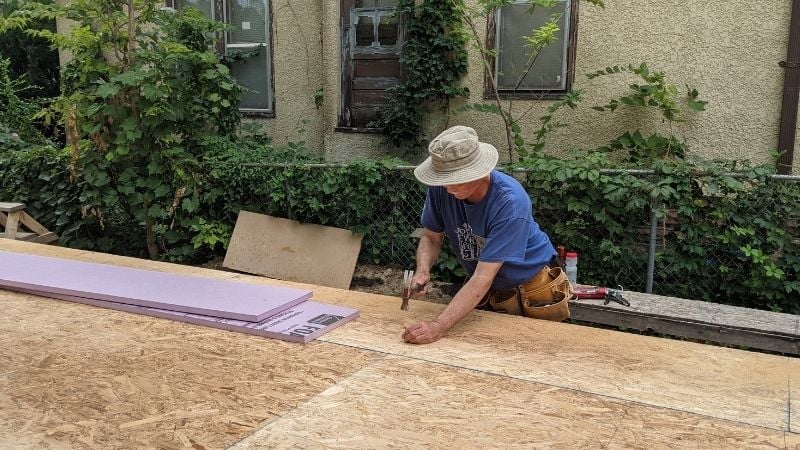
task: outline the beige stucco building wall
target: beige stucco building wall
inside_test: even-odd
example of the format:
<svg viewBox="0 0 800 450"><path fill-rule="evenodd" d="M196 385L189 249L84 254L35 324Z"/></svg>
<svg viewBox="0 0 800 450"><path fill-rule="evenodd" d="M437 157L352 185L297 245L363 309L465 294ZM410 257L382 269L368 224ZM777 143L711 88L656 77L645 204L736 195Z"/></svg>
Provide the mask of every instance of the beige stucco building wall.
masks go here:
<svg viewBox="0 0 800 450"><path fill-rule="evenodd" d="M575 80L573 88L585 90L584 100L576 111L563 109L557 117L571 126L553 131L547 142L547 152L557 153L571 147L596 148L628 130L641 129L643 133L671 132L654 108L621 108L614 113L593 111L590 107L604 104L630 91L627 85L642 81L630 73L588 80L585 74L610 66L647 63L651 69L664 71L669 81L677 86L682 97L686 93L685 83L697 88L708 104L706 111L690 115L689 121L671 129L675 135L685 137L693 151L711 158L747 158L761 162L769 161L769 152L776 148L784 72L777 64L786 57L789 24L790 2L755 2L744 8L740 2L710 2L701 0L652 2L611 0L603 10L587 4L580 5ZM469 114L457 120L475 127L481 136L498 145L504 145L504 135L500 120L489 122L485 115ZM519 112L535 105L535 112L528 115L522 127L531 133L539 127L537 118L545 112L550 101L525 102L517 100L515 110ZM471 69L467 83L473 93L481 93L482 72ZM470 68L477 67L477 55L471 55Z"/></svg>
<svg viewBox="0 0 800 450"><path fill-rule="evenodd" d="M323 148L324 125L323 110L315 105L314 94L320 87L328 91L319 62L322 58L322 33L323 9L320 0L271 0L272 18L272 53L275 117L266 119L245 119L261 124L265 132L271 136L275 144L284 144L290 141L304 141L311 151L319 153Z"/></svg>
<svg viewBox="0 0 800 450"><path fill-rule="evenodd" d="M544 150L557 155L570 147L597 148L625 131L639 129L648 134L658 131L685 137L693 151L707 157L733 159L747 158L757 162L768 162L777 142L784 73L777 63L786 58L791 1L735 2L696 0L665 0L657 3L640 0L608 0L605 10L583 3L580 7L574 89L585 89L584 101L576 111L562 109L557 119L571 126L553 131ZM308 148L332 161L386 155L389 147L381 135L336 131L340 92L340 61L339 0L272 0L272 44L274 81L275 117L264 119L249 119L261 124L276 144L304 140ZM612 65L647 62L652 70L664 70L669 80L685 93L685 83L697 88L708 103L707 111L690 115L690 120L669 130L656 110L623 108L614 113L597 112L589 108L625 94L636 77L629 75L602 77L589 81L584 74ZM475 128L483 140L505 148L503 124L497 116L474 112L452 115L439 111L427 120L428 139L450 124L465 124ZM471 102L483 101L483 70L476 51L470 48L470 70L463 82L472 92ZM518 101L514 102L516 112L534 107L522 124L529 137L539 128L538 118L553 101ZM314 101L314 92L323 87L324 102L318 109ZM800 136L795 143L795 166L800 160ZM412 161L425 157L423 149Z"/></svg>
<svg viewBox="0 0 800 450"><path fill-rule="evenodd" d="M683 95L685 83L697 88L703 99L708 101L707 111L690 115L690 121L673 128L671 133L685 137L694 152L712 158L747 158L759 162L769 161L769 152L776 148L784 72L777 64L786 57L791 2L711 2L704 0L670 0L659 2L610 0L604 10L582 3L580 8L574 89L585 89L584 101L576 111L562 110L557 117L571 126L554 131L548 140L546 151L557 154L571 147L595 148L628 130L640 129L644 132L670 133L657 111L623 108L614 113L600 113L589 108L625 94L634 77L630 75L604 77L588 80L584 74L610 65L647 62L652 70L662 70ZM385 155L387 146L380 136L335 132L339 90L339 0L322 0L321 52L325 99L322 116L323 152L329 160ZM473 112L450 117L434 117L429 127L431 135L443 127L457 123L473 126L482 138L500 147L506 145L500 118ZM474 95L469 101L482 101L483 73L476 52L471 50L470 71L463 81ZM530 136L538 127L538 118L552 101L515 101L517 111L533 107L522 126ZM276 98L281 103L285 90L276 74ZM276 124L286 123L279 107ZM280 5L290 0L276 0L276 19ZM284 60L275 57L276 73ZM304 102L309 93L306 88L299 95ZM280 39L276 39L276 57L280 51ZM800 154L798 138L795 154Z"/></svg>

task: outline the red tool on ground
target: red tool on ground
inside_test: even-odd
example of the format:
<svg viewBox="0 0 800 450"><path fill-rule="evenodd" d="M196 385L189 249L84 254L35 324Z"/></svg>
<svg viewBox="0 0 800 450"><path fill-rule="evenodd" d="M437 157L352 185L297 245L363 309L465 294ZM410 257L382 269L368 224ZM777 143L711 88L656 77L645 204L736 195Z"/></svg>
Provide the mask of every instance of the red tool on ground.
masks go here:
<svg viewBox="0 0 800 450"><path fill-rule="evenodd" d="M603 299L605 300L603 304L605 305L612 301L625 306L630 306L630 302L623 297L623 290L621 286L619 290L597 286L585 285L574 285L574 294L577 299Z"/></svg>

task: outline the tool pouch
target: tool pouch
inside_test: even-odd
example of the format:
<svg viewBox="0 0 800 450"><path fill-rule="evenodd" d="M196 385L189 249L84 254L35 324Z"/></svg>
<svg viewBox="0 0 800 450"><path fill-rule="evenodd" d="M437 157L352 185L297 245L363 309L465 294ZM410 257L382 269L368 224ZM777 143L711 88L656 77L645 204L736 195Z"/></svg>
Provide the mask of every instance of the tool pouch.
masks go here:
<svg viewBox="0 0 800 450"><path fill-rule="evenodd" d="M551 321L562 321L570 316L568 302L573 294L572 287L563 270L559 267L551 268L547 266L529 281L514 290L493 292L489 299L489 304L494 311L503 312Z"/></svg>

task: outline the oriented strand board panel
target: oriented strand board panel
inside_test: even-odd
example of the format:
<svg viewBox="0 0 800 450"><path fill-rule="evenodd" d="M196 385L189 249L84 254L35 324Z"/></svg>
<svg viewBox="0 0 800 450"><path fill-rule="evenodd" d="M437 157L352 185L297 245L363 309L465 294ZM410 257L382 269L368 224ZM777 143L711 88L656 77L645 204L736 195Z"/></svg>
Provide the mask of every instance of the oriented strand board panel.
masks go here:
<svg viewBox="0 0 800 450"><path fill-rule="evenodd" d="M322 285L343 289L349 288L360 249L362 237L347 230L312 224L305 224L295 221L242 211L240 211L223 264L225 267L248 273L262 275L272 278Z"/></svg>
<svg viewBox="0 0 800 450"><path fill-rule="evenodd" d="M122 311L205 326L292 342L306 343L356 318L359 312L355 309L311 301L305 301L281 311L258 322L252 322L179 312L104 301L88 298L39 292L19 289L20 292Z"/></svg>
<svg viewBox="0 0 800 450"><path fill-rule="evenodd" d="M323 301L358 307L362 315L359 320L320 338L324 341L465 368L616 398L669 408L776 429L788 429L789 375L791 358L569 324L551 322L479 311L471 313L438 342L423 346L406 345L400 338L403 327L419 320L428 320L436 316L445 306L412 300L409 311L401 311L399 298L321 288L315 289L315 297Z"/></svg>
<svg viewBox="0 0 800 450"><path fill-rule="evenodd" d="M562 448L776 448L800 444L800 437L788 433L669 409L643 405L565 389L395 356L387 356L348 377L282 417L278 418L234 446L233 450L304 448Z"/></svg>
<svg viewBox="0 0 800 450"><path fill-rule="evenodd" d="M530 446L576 448L591 434L609 448L752 448L797 447L797 434L787 433L775 439L790 427L790 398L798 398L794 359L678 341L475 311L440 342L426 346L406 345L399 339L402 327L416 320L434 317L444 306L412 300L410 312L400 311L398 298L283 282L287 286L315 290L315 299L361 310L361 317L305 346L0 291L0 339L14 345L0 345L0 447L99 448L220 448L238 441L261 426L275 423L276 433L299 447L365 446L347 440L353 436L420 440L420 447L440 436L445 445L473 438L485 442L486 428L474 419L499 414L514 427L492 424L489 447L513 447L522 427L541 441ZM71 257L178 272L197 269L63 249ZM329 417L320 428L300 431L301 425L320 420L315 405ZM235 278L265 285L276 281L239 274ZM44 247L28 244L15 250L37 252ZM548 391L564 403L550 403ZM568 435L555 429L563 423ZM355 416L363 422L351 426ZM323 403L328 396L338 402ZM388 362L371 365L384 357Z"/></svg>
<svg viewBox="0 0 800 450"><path fill-rule="evenodd" d="M223 449L248 435L264 422L284 414L379 357L371 352L316 341L304 346L242 334L0 290L0 342L0 448L104 449L185 448Z"/></svg>
<svg viewBox="0 0 800 450"><path fill-rule="evenodd" d="M305 300L311 296L311 291L281 287L257 285L234 281L218 280L101 264L74 261L69 259L48 257L0 251L0 287L7 287L102 300L247 321L259 321Z"/></svg>
<svg viewBox="0 0 800 450"><path fill-rule="evenodd" d="M794 358L791 360L790 377L790 430L795 433L800 433L800 359Z"/></svg>

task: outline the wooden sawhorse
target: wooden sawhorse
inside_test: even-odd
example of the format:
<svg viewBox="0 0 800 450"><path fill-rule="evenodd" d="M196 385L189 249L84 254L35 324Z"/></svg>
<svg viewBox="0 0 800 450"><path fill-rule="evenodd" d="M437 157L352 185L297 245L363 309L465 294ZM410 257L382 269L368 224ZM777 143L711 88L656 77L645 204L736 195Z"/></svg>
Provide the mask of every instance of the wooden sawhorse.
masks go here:
<svg viewBox="0 0 800 450"><path fill-rule="evenodd" d="M0 224L4 227L5 231L0 233L0 238L5 238L38 243L50 243L59 239L58 235L49 231L42 225L25 212L25 205L21 203L0 202Z"/></svg>

